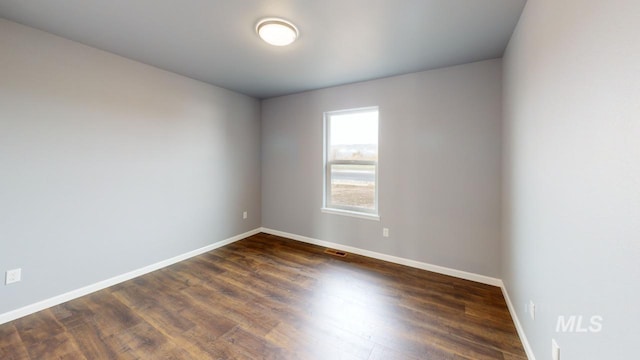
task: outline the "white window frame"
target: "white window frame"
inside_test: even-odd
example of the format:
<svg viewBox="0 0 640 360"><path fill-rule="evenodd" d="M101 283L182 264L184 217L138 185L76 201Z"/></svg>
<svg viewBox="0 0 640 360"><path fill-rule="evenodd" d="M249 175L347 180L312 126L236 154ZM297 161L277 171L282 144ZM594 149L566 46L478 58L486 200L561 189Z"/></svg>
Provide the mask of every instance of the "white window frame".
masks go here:
<svg viewBox="0 0 640 360"><path fill-rule="evenodd" d="M329 160L330 142L330 131L331 117L335 115L355 114L356 113L378 111L378 157L379 155L379 134L380 114L378 105L369 107L350 109L324 112L323 130L324 134L323 143L323 205L322 212L327 213L350 216L366 219L379 221L379 203L378 199L379 179L379 161L361 160ZM338 205L330 204L331 194L331 165L365 165L374 166L375 176L374 209L369 209L361 207Z"/></svg>

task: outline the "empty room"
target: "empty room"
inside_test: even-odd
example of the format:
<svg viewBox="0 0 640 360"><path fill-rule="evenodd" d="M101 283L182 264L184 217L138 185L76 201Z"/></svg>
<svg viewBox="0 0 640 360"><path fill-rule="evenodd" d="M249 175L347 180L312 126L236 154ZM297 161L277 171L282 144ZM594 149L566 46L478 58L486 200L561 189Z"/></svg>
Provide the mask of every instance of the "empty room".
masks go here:
<svg viewBox="0 0 640 360"><path fill-rule="evenodd" d="M640 320L640 2L636 0L235 0L55 0L0 0L0 359L125 359L572 360L637 359L640 353L635 326Z"/></svg>

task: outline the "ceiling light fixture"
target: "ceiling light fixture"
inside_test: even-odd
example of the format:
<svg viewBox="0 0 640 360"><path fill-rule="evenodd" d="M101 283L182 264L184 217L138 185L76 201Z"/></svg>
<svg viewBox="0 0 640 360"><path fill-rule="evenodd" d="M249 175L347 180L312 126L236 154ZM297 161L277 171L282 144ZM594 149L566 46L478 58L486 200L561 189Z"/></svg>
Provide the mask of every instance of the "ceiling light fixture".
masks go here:
<svg viewBox="0 0 640 360"><path fill-rule="evenodd" d="M266 42L275 46L285 46L294 42L297 38L299 34L298 29L292 23L282 19L276 18L266 18L259 21L256 26L256 33Z"/></svg>

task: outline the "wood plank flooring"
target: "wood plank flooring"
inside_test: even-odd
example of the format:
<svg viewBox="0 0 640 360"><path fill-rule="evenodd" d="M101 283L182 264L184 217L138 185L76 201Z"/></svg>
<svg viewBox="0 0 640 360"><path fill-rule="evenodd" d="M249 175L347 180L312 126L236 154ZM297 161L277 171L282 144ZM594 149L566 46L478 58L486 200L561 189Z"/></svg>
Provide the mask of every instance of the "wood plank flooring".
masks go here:
<svg viewBox="0 0 640 360"><path fill-rule="evenodd" d="M422 359L525 360L525 354L499 288L349 254L344 258L326 254L322 248L267 234L258 234L227 246L149 274L0 326L0 359L297 359L361 359L365 360Z"/></svg>

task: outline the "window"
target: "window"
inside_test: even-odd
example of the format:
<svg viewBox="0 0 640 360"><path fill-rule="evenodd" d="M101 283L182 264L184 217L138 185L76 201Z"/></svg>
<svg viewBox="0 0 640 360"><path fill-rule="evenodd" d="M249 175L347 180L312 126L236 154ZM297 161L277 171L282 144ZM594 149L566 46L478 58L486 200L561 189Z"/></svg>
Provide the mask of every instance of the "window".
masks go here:
<svg viewBox="0 0 640 360"><path fill-rule="evenodd" d="M324 181L324 206L323 211L339 213L377 219L378 209L377 193L378 163L378 107L367 108L329 112L325 113L324 124L325 128Z"/></svg>

